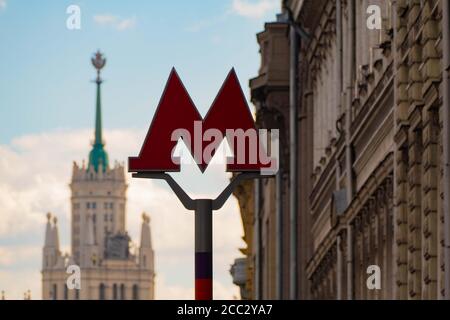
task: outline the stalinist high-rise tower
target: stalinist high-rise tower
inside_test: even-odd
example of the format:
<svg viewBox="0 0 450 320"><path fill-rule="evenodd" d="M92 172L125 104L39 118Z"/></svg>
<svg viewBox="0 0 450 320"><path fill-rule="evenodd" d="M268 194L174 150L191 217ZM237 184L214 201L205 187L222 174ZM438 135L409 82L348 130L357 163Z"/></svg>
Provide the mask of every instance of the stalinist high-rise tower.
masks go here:
<svg viewBox="0 0 450 320"><path fill-rule="evenodd" d="M48 213L43 254L42 277L42 299L154 299L154 255L151 241L150 218L146 214L142 215L142 224L140 246L136 253L130 250L130 238L126 230L126 193L127 187L124 166L117 163L111 168L102 135L101 104L101 83L100 72L106 61L98 51L92 59L92 63L97 70L96 86L97 90L96 105L95 138L90 152L88 165L74 163L71 184L71 254L62 254L59 247L57 218ZM72 275L66 272L71 264L80 267L81 289L70 289L66 284L67 278Z"/></svg>

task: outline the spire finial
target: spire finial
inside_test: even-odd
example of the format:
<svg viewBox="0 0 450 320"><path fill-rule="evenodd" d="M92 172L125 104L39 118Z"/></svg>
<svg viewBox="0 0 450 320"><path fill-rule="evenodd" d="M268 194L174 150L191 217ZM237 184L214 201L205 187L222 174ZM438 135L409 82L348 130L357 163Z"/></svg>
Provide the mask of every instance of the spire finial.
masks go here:
<svg viewBox="0 0 450 320"><path fill-rule="evenodd" d="M143 222L148 223L150 222L150 216L145 212L142 213L142 218Z"/></svg>
<svg viewBox="0 0 450 320"><path fill-rule="evenodd" d="M102 81L100 74L101 69L105 66L106 62L106 59L100 51L101 50L97 50L97 51L91 59L92 64L97 70L97 77L96 81L97 83L101 83Z"/></svg>
<svg viewBox="0 0 450 320"><path fill-rule="evenodd" d="M100 76L100 72L106 63L106 58L104 58L103 54L98 50L91 59L92 64L97 71L97 77L95 81L97 85L96 102L95 130L95 139L93 144L93 148L89 156L89 160L88 171L91 165L93 165L96 172L98 172L98 168L100 163L102 164L102 170L105 172L109 165L108 156L104 149L104 145L102 135L102 125L101 102L101 86L102 80Z"/></svg>

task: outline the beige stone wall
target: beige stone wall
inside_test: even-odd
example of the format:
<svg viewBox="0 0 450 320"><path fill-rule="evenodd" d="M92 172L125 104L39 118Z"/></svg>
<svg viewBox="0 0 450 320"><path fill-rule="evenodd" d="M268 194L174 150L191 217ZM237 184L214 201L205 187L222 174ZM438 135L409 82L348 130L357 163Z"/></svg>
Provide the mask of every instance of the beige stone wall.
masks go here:
<svg viewBox="0 0 450 320"><path fill-rule="evenodd" d="M42 299L49 299L134 299L154 299L154 255L150 238L143 248L142 243L139 252L130 252L128 257L123 257L119 259L112 259L105 255L105 239L109 233L113 235L126 233L126 185L124 167L117 164L114 168L104 171L95 172L92 167L88 169L74 163L72 181L70 185L72 193L71 201L72 207L71 235L72 241L72 255L63 255L59 250L59 243L50 241L51 247L44 246L44 254L42 276ZM81 270L81 290L67 288L66 282L69 275L66 270L69 265L78 265ZM149 218L143 214L143 228L149 228ZM143 265L140 261L144 254L147 259L147 265ZM101 285L104 289L104 297L100 295ZM58 238L56 225L53 230ZM114 297L114 287L116 287L116 296ZM137 297L133 295L137 291ZM137 285L137 289L132 288Z"/></svg>
<svg viewBox="0 0 450 320"><path fill-rule="evenodd" d="M259 76L250 80L250 85L252 93L252 101L256 109L256 123L259 128L280 128L280 157L283 164L283 191L282 202L284 208L288 208L287 187L287 173L284 169L287 165L288 132L289 128L288 121L288 84L289 66L285 64L288 59L288 42L286 38L287 26L282 23L269 23L265 25L265 30L256 36L261 49L261 66L259 72ZM276 246L278 236L276 232L276 219L275 178L261 179L260 202L259 211L254 213L253 219L247 226L251 231L245 232L252 235L248 253L249 263L252 267L249 281L251 282L252 294L251 298L255 298L257 287L255 283L257 277L255 271L258 258L261 264L259 272L262 278L259 295L264 299L274 299L276 295ZM283 240L283 268L288 274L288 239L286 235ZM239 204L247 206L255 207L255 197L238 197ZM288 230L288 215L285 209L282 217L284 233ZM257 219L259 219L260 227L260 243L257 239ZM288 287L284 286L283 293L287 298L288 292ZM246 212L241 210L244 219Z"/></svg>
<svg viewBox="0 0 450 320"><path fill-rule="evenodd" d="M336 1L287 1L297 22L311 34L310 41L305 42L299 57L301 85L299 131L299 157L300 185L298 197L299 205L299 253L300 297L319 299L440 299L443 295L443 272L442 163L442 115L440 86L442 49L441 0L418 1L355 1L354 14L355 23L354 48L351 47L351 0L342 1L342 61L337 48ZM270 69L289 69L289 56L287 51L283 62L272 60L271 52L265 52L259 76L251 81L252 97L258 106L276 104L276 99L267 104L273 84L270 80ZM262 239L277 239L270 218L275 216L274 202L275 196L270 184L266 184L263 193L264 208L262 215L270 223ZM366 26L366 8L369 3L379 5L382 13L382 30L369 30ZM381 269L382 290L368 290L366 269L370 265L378 265ZM269 289L276 285L274 272L269 268L263 274L262 285L268 293L267 297L274 297ZM337 212L335 193L341 189L351 195L343 212ZM267 24L263 35L270 45L273 32ZM283 242L288 242L288 225L284 224ZM286 289L289 285L288 272L284 272L283 283ZM275 114L266 113L266 124L275 118ZM288 96L288 76L285 80L285 97ZM287 121L290 115L284 108L284 116ZM288 217L288 207L285 205L283 214ZM283 192L290 193L287 183ZM288 36L285 32L284 38L288 45ZM337 73L342 66L342 77Z"/></svg>
<svg viewBox="0 0 450 320"><path fill-rule="evenodd" d="M43 271L42 292L42 299L47 300L54 299L53 292L54 284L57 288L56 299L61 300L65 300L65 295L64 291L67 290L67 300L73 300L77 299L86 300L96 300L100 299L100 286L102 283L105 287L105 300L113 300L113 285L117 286L117 299L122 299L120 289L123 284L125 288L125 300L129 300L133 299L133 286L138 285L138 300L149 300L154 299L154 272L139 270L134 263L114 261L114 265L110 265L95 269L82 269L81 274L81 290L73 289L67 289L66 282L69 275L65 271L65 269L48 271Z"/></svg>
<svg viewBox="0 0 450 320"><path fill-rule="evenodd" d="M114 234L119 232L124 233L126 230L125 220L126 206L126 195L127 185L125 181L124 171L124 167L119 165L111 169L108 168L104 174L100 169L99 174L95 172L92 166L89 170L81 165L81 167L74 163L72 181L70 185L72 194L71 200L72 208L72 228L71 232L72 246L72 250L75 262L80 262L81 256L81 248L87 238L87 218L94 218L94 241L98 244L99 252L104 252L104 239L108 232Z"/></svg>

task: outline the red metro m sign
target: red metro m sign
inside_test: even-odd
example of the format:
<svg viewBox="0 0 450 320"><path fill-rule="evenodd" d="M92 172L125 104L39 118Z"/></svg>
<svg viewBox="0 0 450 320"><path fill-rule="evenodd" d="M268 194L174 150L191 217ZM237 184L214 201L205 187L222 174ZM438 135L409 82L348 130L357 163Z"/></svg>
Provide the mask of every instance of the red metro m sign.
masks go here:
<svg viewBox="0 0 450 320"><path fill-rule="evenodd" d="M266 153L268 134L267 130L256 130L252 116L234 70L233 68L228 75L212 105L204 119L201 116L181 81L176 71L172 69L167 83L139 156L129 158L129 172L146 172L150 171L163 172L180 171L180 166L178 160L173 154L178 141L182 139L202 172L206 169L212 157L222 141L226 139L234 156L227 160L227 171L242 172L249 171L273 174L278 170L278 136L272 132L271 139L270 156Z"/></svg>
<svg viewBox="0 0 450 320"><path fill-rule="evenodd" d="M170 75L163 94L138 157L129 157L129 170L135 178L165 179L186 209L195 211L195 299L208 300L213 298L212 273L212 211L220 209L231 194L234 187L244 179L253 179L276 174L278 170L278 129L272 129L270 135L266 129L256 130L253 119L234 70L231 70L205 118L201 117L174 68ZM184 144L203 173L222 142L226 140L233 156L227 158L227 171L239 172L216 199L191 199L167 172L180 171L179 158L175 156L175 149L180 139Z"/></svg>

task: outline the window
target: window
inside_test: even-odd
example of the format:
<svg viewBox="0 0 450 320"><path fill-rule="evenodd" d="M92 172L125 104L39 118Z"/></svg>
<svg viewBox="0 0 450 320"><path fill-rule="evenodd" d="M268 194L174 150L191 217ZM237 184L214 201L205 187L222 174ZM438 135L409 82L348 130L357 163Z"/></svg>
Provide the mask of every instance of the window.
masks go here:
<svg viewBox="0 0 450 320"><path fill-rule="evenodd" d="M104 205L104 209L107 209L108 207L108 203L105 202Z"/></svg>
<svg viewBox="0 0 450 320"><path fill-rule="evenodd" d="M132 290L132 299L135 300L139 300L139 288L137 284L134 284Z"/></svg>
<svg viewBox="0 0 450 320"><path fill-rule="evenodd" d="M105 300L105 286L102 282L99 287L99 299L101 300ZM77 291L78 293L78 290Z"/></svg>
<svg viewBox="0 0 450 320"><path fill-rule="evenodd" d="M125 294L125 285L123 284L121 284L120 289L120 298L121 300L125 300L126 299Z"/></svg>
<svg viewBox="0 0 450 320"><path fill-rule="evenodd" d="M113 299L116 300L118 299L118 295L117 284L114 284L113 287Z"/></svg>
<svg viewBox="0 0 450 320"><path fill-rule="evenodd" d="M110 209L113 209L114 205L113 203L110 203Z"/></svg>
<svg viewBox="0 0 450 320"><path fill-rule="evenodd" d="M89 209L90 209L90 202L87 202L86 204L86 208Z"/></svg>
<svg viewBox="0 0 450 320"><path fill-rule="evenodd" d="M93 223L95 224L96 222L96 216L95 212L92 216Z"/></svg>
<svg viewBox="0 0 450 320"><path fill-rule="evenodd" d="M107 222L108 220L108 215L106 212L104 215L104 221Z"/></svg>
<svg viewBox="0 0 450 320"><path fill-rule="evenodd" d="M96 202L93 202L92 204L92 208L95 209L96 209Z"/></svg>
<svg viewBox="0 0 450 320"><path fill-rule="evenodd" d="M64 300L68 300L68 290L67 285L64 285Z"/></svg>
<svg viewBox="0 0 450 320"><path fill-rule="evenodd" d="M57 300L57 284L53 284L52 293L52 298L53 300Z"/></svg>
<svg viewBox="0 0 450 320"><path fill-rule="evenodd" d="M114 215L112 213L110 216L110 220L112 223L114 219Z"/></svg>

